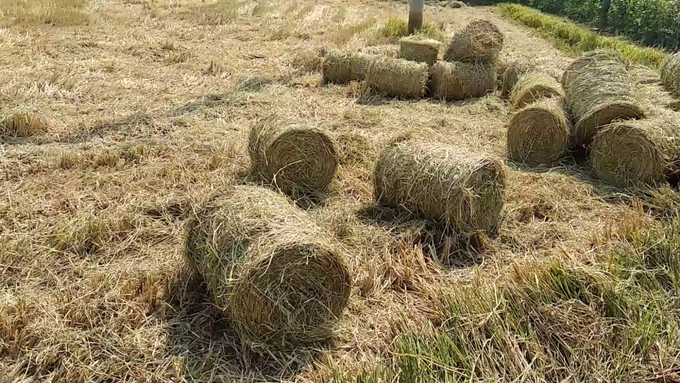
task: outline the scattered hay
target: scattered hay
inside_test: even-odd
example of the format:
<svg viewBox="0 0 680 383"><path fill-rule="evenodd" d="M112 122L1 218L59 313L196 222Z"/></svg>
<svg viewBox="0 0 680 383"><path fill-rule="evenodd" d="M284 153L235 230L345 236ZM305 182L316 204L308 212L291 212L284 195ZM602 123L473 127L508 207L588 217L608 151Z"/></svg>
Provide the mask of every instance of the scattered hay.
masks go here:
<svg viewBox="0 0 680 383"><path fill-rule="evenodd" d="M616 120L643 118L645 114L638 102L634 83L620 54L610 50L596 50L585 53L571 64L564 73L562 80L569 108L575 121L575 137L577 145L588 146L599 128Z"/></svg>
<svg viewBox="0 0 680 383"><path fill-rule="evenodd" d="M462 31L455 33L450 41L444 54L444 61L478 62L493 63L497 60L504 43L504 36L500 29L491 22L484 20L472 20Z"/></svg>
<svg viewBox="0 0 680 383"><path fill-rule="evenodd" d="M546 74L534 72L536 73L528 73L520 77L518 81L512 90L510 100L513 107L519 109L540 99L554 97L564 97L564 93L560 85L556 79Z"/></svg>
<svg viewBox="0 0 680 383"><path fill-rule="evenodd" d="M432 74L431 90L434 97L445 100L460 100L475 97L481 97L490 92L495 88L496 80L496 75L495 68L491 65L456 62L452 63L442 61L438 61L433 66L431 70Z"/></svg>
<svg viewBox="0 0 680 383"><path fill-rule="evenodd" d="M442 43L436 40L423 38L419 36L411 36L400 39L400 57L409 60L426 63L431 65L437 61L438 56Z"/></svg>
<svg viewBox="0 0 680 383"><path fill-rule="evenodd" d="M191 218L188 228L186 257L205 280L216 305L224 314L243 341L253 346L290 346L326 340L333 335L333 327L346 306L350 292L351 277L344 261L344 255L308 217L289 203L286 197L268 189L251 186L234 186L211 197Z"/></svg>
<svg viewBox="0 0 680 383"><path fill-rule="evenodd" d="M249 152L254 172L259 174L266 180L275 184L285 193L295 196L299 193L320 192L326 189L334 177L338 163L338 158L336 142L323 131L315 128L307 128L294 125L282 125L272 119L265 119L258 122L250 132L249 141Z"/></svg>
<svg viewBox="0 0 680 383"><path fill-rule="evenodd" d="M323 47L312 49L304 49L294 54L291 65L294 67L304 73L315 72L321 71L326 51Z"/></svg>
<svg viewBox="0 0 680 383"><path fill-rule="evenodd" d="M4 116L0 117L0 136L16 138L28 137L45 133L47 130L47 126L45 120L36 114L28 110L18 109L5 114Z"/></svg>
<svg viewBox="0 0 680 383"><path fill-rule="evenodd" d="M347 52L338 50L331 50L326 53L322 66L323 80L326 83L346 84L352 81L360 81L364 80L367 71L372 58L374 56L362 53Z"/></svg>
<svg viewBox="0 0 680 383"><path fill-rule="evenodd" d="M434 143L428 143L406 138L391 143L381 154L374 169L374 193L377 201L393 205L401 205L426 217L442 221L453 231L462 233L482 230L492 234L496 232L500 223L500 214L504 203L505 171L500 161L480 156L460 148Z"/></svg>
<svg viewBox="0 0 680 383"><path fill-rule="evenodd" d="M621 121L615 122L605 127L595 136L591 149L591 159L595 175L600 179L610 184L622 187L663 182L665 178L677 174L680 169L680 114L669 111L649 119Z"/></svg>
<svg viewBox="0 0 680 383"><path fill-rule="evenodd" d="M548 164L558 160L567 152L570 141L571 125L564 109L564 101L559 98L547 98L532 104L520 110L513 115L508 125L507 136L507 148L509 157L516 161L531 165Z"/></svg>
<svg viewBox="0 0 680 383"><path fill-rule="evenodd" d="M662 65L661 72L661 80L663 84L666 88L680 98L680 52L676 52L675 54L669 55Z"/></svg>
<svg viewBox="0 0 680 383"><path fill-rule="evenodd" d="M368 69L365 80L366 84L370 89L389 96L408 98L422 98L425 94L429 77L429 73L427 64L385 57L374 57Z"/></svg>

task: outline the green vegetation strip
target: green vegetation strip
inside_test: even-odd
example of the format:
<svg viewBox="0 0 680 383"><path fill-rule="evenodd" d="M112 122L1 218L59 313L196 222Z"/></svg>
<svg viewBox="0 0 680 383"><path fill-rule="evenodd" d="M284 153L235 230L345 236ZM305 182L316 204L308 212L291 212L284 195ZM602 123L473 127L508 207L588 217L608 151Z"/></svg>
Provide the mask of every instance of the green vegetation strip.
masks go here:
<svg viewBox="0 0 680 383"><path fill-rule="evenodd" d="M498 4L498 8L503 16L517 23L534 29L539 36L550 39L557 48L572 55L577 55L584 52L600 48L610 48L620 52L633 63L640 64L654 68L658 67L666 56L664 52L655 48L641 47L623 38L603 36L560 17L548 15L525 6L514 4Z"/></svg>

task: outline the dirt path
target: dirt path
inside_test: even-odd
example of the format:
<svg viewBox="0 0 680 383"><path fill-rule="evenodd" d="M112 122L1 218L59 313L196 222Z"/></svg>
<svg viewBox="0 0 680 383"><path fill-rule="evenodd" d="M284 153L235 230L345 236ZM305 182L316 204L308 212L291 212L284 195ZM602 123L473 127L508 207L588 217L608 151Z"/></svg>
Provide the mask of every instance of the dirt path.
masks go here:
<svg viewBox="0 0 680 383"><path fill-rule="evenodd" d="M598 257L607 249L602 237L611 222L624 222L635 212L620 204L611 204L615 192L590 181L586 171L568 163L554 168L525 169L508 162L507 206L501 234L482 258L452 269L439 267L412 242L421 234L415 227L385 227L370 222L360 212L372 202L371 172L374 158L390 137L413 130L425 138L464 146L505 160L505 123L510 112L506 103L495 95L449 105L431 100L409 101L386 100L376 105L360 105L345 86L319 86L319 73L304 73L290 65L300 51L322 45L364 50L368 45L386 45L378 31L390 16L405 16L405 4L332 0L271 3L262 0L236 6L224 0L218 8L192 0L106 0L93 2L83 9L91 23L80 27L14 26L0 29L0 99L7 107L27 108L45 117L50 129L37 137L4 140L0 145L0 310L0 369L15 382L24 376L67 381L177 380L230 381L243 377L318 381L343 371L350 374L384 355L394 336L408 326L424 329L442 319L437 307L440 294L479 275L493 277L524 260L556 258L584 261ZM344 162L326 205L310 212L351 251L356 288L336 344L311 363L308 351L281 361L247 356L189 275L183 272L183 222L188 207L214 189L233 183L248 169L245 138L256 119L274 114L282 121L318 126L333 132L346 146ZM499 18L491 8L427 8L428 17L451 33L478 16L494 21L506 34L505 56L530 58L549 74L559 75L569 60L542 40Z"/></svg>

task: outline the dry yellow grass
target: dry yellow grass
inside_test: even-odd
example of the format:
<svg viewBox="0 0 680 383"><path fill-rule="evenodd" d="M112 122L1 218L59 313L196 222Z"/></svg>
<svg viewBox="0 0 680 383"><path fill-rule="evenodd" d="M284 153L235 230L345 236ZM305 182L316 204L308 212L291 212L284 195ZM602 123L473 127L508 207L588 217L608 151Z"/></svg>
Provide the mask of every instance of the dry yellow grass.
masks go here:
<svg viewBox="0 0 680 383"><path fill-rule="evenodd" d="M87 382L116 381L287 381L312 382L355 379L359 371L376 369L391 353L398 337L409 328L423 332L449 322L442 305L443 297L511 278L517 269L529 276L531 261L558 260L578 268L604 261L634 228L660 225L642 210L672 212L673 192L657 202L632 203L636 196L590 182L586 171L569 163L547 171L526 171L509 164L503 225L481 255L431 239L427 221L410 221L390 210L373 209L372 169L378 153L395 135L414 130L424 139L456 145L500 160L504 157L509 106L494 95L456 103L388 100L369 106L348 98L345 86L323 85L314 60L303 71L291 65L297 53L325 45L359 52L391 16L406 16L407 4L328 0L322 2L159 0L90 1L71 9L86 16L88 23L14 23L30 7L0 6L7 24L1 31L0 99L3 105L27 105L49 121L48 130L26 137L0 137L0 376L10 382L39 381ZM189 272L182 258L186 219L195 204L216 189L244 181L250 167L246 142L253 122L271 112L291 122L328 130L338 137L341 160L327 198L308 212L351 256L348 263L354 287L333 344L314 350L301 349L285 355L252 356L212 305L204 288ZM534 56L539 72L560 73L570 61L546 42L503 20L486 8L430 8L432 21L444 21L447 34L477 18L491 19L505 34L504 50L514 57ZM634 362L654 360L653 373L640 377L660 376L677 365L671 342L664 338L648 347L657 353ZM493 304L489 310L464 317L466 334L480 334L505 313ZM495 377L541 376L545 363L532 370L518 351L507 351L508 375ZM270 39L282 27L292 32L283 39ZM599 371L611 375L620 370L606 366Z"/></svg>

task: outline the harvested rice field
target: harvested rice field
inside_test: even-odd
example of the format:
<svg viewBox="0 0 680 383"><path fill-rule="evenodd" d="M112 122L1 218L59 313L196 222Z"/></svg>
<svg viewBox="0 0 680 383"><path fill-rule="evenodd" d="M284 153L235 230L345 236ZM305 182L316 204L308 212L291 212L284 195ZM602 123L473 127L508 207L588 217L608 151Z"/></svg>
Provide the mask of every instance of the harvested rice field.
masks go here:
<svg viewBox="0 0 680 383"><path fill-rule="evenodd" d="M504 35L501 52L496 34L486 73L496 72L494 90L488 75L480 93L439 85L440 98L429 94L424 74L434 66L399 60L400 39L404 37L409 5L392 1L168 0L0 0L0 382L377 382L680 382L680 205L675 158L668 157L664 140L657 146L659 162L649 166L662 181L650 187L621 187L599 180L587 154L566 152L565 121L557 121L551 149L532 165L516 160L528 157L532 147L524 142L514 160L508 152L508 125L516 110L502 91L504 63L521 62L558 82L573 59L524 28L502 18L497 8L427 3L423 36L445 49L451 36L479 18L490 22ZM656 110L671 100L655 70L645 70L645 76L631 77L643 114L678 120L678 112ZM658 118L639 129L680 138L680 128L652 128ZM374 177L381 162L382 188L398 189L394 196L377 195ZM443 79L473 65L441 62ZM430 215L450 216L455 225L442 228ZM322 73L324 68L353 60L355 66ZM484 190L493 200L475 201L474 190ZM609 151L629 153L632 139ZM381 66L366 64L368 55L381 55ZM274 166L277 154L297 167ZM624 164L632 160L601 160L600 164ZM470 230L472 220L490 230ZM304 182L304 194L294 183Z"/></svg>

